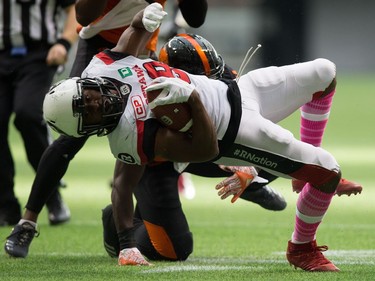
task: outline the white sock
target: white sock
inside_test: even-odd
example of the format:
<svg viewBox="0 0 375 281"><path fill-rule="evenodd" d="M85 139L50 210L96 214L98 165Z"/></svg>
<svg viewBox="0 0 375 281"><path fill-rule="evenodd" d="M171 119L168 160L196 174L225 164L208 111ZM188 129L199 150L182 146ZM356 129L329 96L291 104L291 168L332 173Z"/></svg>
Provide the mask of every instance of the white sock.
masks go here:
<svg viewBox="0 0 375 281"><path fill-rule="evenodd" d="M30 224L36 229L37 227L37 223L29 220L23 219L21 219L18 224L21 225L26 222Z"/></svg>

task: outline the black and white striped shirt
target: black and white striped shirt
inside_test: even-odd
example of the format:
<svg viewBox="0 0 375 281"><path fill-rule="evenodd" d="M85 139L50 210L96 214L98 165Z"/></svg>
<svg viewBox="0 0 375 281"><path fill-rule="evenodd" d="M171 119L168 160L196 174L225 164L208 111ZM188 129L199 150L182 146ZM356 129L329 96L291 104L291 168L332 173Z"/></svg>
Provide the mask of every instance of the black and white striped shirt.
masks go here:
<svg viewBox="0 0 375 281"><path fill-rule="evenodd" d="M0 0L0 50L9 50L15 47L26 47L35 46L35 43L50 44L54 44L55 43L61 27L62 20L61 16L64 16L63 9L75 3L75 0Z"/></svg>

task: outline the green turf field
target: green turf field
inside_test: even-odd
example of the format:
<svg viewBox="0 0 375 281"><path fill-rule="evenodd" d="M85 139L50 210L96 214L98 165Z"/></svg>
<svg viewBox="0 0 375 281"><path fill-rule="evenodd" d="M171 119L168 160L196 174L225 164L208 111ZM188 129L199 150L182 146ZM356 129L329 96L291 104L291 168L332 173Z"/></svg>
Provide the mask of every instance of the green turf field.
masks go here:
<svg viewBox="0 0 375 281"><path fill-rule="evenodd" d="M109 183L114 163L105 139L92 138L71 164L65 179L69 187L61 192L72 211L72 220L66 225L54 227L48 226L47 215L43 210L39 220L40 236L33 241L28 258L22 260L12 259L0 254L0 280L216 280L375 280L375 189L374 169L375 165L375 129L372 123L375 118L375 87L371 76L339 77L337 93L323 146L334 154L341 165L344 177L363 183L364 189L362 195L336 197L318 232L318 244L328 244L330 249L326 254L342 271L338 273L308 273L291 268L284 257L287 243L293 229L296 194L292 193L288 180L279 179L272 185L284 194L288 202L288 208L282 212L271 212L249 203L238 201L234 204L219 200L214 189L216 180L193 177L197 192L195 200L181 199L194 236L194 252L185 263L154 263L154 267L118 267L115 259L109 258L102 247L101 208L110 202ZM23 205L26 201L34 174L27 163L19 135L13 131L10 138L17 167L16 192ZM298 113L282 123L298 135ZM3 247L5 237L10 233L11 227L0 228L0 235Z"/></svg>

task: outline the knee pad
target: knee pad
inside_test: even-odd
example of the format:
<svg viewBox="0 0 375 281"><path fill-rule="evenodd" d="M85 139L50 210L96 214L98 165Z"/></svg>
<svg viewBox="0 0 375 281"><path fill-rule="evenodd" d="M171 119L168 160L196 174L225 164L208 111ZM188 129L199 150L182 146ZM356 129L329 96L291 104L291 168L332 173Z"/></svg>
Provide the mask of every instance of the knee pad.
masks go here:
<svg viewBox="0 0 375 281"><path fill-rule="evenodd" d="M150 242L150 237L146 230L142 235L137 235L137 246L143 255L145 255L148 259L156 261L185 261L193 251L193 237L191 232L184 233L180 235L172 237L169 237L170 241L170 246L169 244L167 248L165 244L162 245L158 242L154 240ZM170 253L173 252L173 255Z"/></svg>
<svg viewBox="0 0 375 281"><path fill-rule="evenodd" d="M336 67L334 63L329 60L321 58L315 60L314 61L316 65L316 69L319 79L323 82L327 83L327 88L328 86L336 76Z"/></svg>
<svg viewBox="0 0 375 281"><path fill-rule="evenodd" d="M165 244L161 242L160 237L152 237L145 227L137 227L136 234L137 246L143 255L150 259L156 260L182 261L187 259L193 250L193 237L191 232L186 232L169 238L170 242L167 250ZM109 256L114 258L117 257L120 251L120 245L113 217L112 205L111 204L102 209L103 239L104 247ZM175 252L171 255L165 253L171 251Z"/></svg>
<svg viewBox="0 0 375 281"><path fill-rule="evenodd" d="M165 227L148 222L144 220L143 228L140 228L136 231L137 235L137 244L140 248L142 254L146 255L149 259L156 260L181 261L186 260L193 250L193 238L191 233L188 228L184 230L178 227L174 227L168 230Z"/></svg>
<svg viewBox="0 0 375 281"><path fill-rule="evenodd" d="M285 66L285 69L291 68L293 70L295 78L294 78L299 87L305 88L305 90L316 92L324 91L332 82L336 76L336 67L334 63L326 59L319 58L313 61L291 65L292 66Z"/></svg>
<svg viewBox="0 0 375 281"><path fill-rule="evenodd" d="M173 242L175 250L177 256L176 260L181 261L183 261L187 259L193 251L193 236L191 232L187 232L172 238L172 242Z"/></svg>

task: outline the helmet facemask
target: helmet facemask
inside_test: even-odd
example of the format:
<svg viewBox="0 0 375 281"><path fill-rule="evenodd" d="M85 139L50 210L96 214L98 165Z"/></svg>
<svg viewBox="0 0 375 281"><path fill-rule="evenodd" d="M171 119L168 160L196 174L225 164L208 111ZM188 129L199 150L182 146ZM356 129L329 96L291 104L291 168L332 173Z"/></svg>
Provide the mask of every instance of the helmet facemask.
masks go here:
<svg viewBox="0 0 375 281"><path fill-rule="evenodd" d="M78 134L84 136L94 135L101 136L107 135L115 129L123 112L123 99L117 86L110 80L102 77L98 77L93 79L87 78L77 80L77 94L73 96L73 102L72 104L74 117L78 118ZM101 108L102 114L101 122L97 124L87 124L85 117L85 106L83 94L85 89L93 89L101 92L102 106Z"/></svg>

